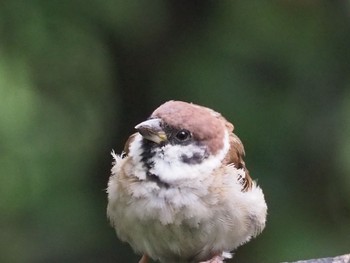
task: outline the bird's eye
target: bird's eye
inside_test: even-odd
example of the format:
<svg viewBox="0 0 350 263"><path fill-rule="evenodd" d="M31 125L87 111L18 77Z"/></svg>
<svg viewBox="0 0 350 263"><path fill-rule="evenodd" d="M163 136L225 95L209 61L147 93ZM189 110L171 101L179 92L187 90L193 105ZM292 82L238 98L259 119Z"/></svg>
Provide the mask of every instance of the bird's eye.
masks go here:
<svg viewBox="0 0 350 263"><path fill-rule="evenodd" d="M176 139L180 141L184 141L188 140L191 136L191 133L187 130L183 129L183 130L178 131L176 135L175 134Z"/></svg>

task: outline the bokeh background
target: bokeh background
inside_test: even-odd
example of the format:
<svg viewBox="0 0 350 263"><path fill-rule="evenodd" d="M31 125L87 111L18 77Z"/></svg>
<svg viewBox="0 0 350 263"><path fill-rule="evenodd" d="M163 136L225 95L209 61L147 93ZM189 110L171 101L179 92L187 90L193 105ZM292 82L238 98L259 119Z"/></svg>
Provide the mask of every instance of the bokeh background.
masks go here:
<svg viewBox="0 0 350 263"><path fill-rule="evenodd" d="M215 108L235 124L236 132L244 142L247 154L246 161L252 175L264 189L269 208L268 225L261 236L238 250L233 262L277 262L338 255L350 252L350 1L328 0L236 0L96 1L38 0L34 1L4 0L0 5L0 262L137 262L138 258L128 246L119 242L105 215L106 203L105 190L111 165L111 150L121 151L124 143L136 124L146 118L154 108L169 99L185 100Z"/></svg>

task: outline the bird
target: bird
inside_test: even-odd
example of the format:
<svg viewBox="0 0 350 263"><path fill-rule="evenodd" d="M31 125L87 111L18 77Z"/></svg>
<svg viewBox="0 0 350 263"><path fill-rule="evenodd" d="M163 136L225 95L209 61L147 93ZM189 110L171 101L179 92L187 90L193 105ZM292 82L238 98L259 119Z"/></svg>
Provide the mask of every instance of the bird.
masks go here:
<svg viewBox="0 0 350 263"><path fill-rule="evenodd" d="M119 239L129 244L135 252L143 256L138 263L146 263L151 260L164 263L218 263L232 257L231 252L262 232L266 223L267 207L262 189L251 178L244 161L245 151L242 142L234 132L234 126L219 113L207 107L182 101L170 100L161 105L144 121L135 126L136 131L126 142L123 152L119 155L112 151L113 163L107 189L108 200L107 216Z"/></svg>

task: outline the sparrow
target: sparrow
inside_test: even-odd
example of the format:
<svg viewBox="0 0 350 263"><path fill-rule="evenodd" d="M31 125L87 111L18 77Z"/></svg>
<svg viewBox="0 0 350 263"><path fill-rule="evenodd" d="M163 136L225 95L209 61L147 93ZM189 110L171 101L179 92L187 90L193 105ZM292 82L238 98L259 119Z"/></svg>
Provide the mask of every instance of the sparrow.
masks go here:
<svg viewBox="0 0 350 263"><path fill-rule="evenodd" d="M177 263L220 262L231 257L230 252L260 234L265 227L267 207L262 190L250 176L243 159L245 152L242 142L233 132L234 126L219 113L207 107L180 101L168 101L156 109L149 118L134 127L137 132L130 136L121 155L112 154L114 159L107 190L108 198L107 217L121 240L130 244L134 251L143 255L139 263L146 263L150 259L165 263Z"/></svg>

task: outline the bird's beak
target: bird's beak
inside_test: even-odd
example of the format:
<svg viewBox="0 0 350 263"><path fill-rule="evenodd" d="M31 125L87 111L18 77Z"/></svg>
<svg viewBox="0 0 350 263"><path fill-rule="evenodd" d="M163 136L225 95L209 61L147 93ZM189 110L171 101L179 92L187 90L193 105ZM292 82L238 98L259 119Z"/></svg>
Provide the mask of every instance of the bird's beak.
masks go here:
<svg viewBox="0 0 350 263"><path fill-rule="evenodd" d="M141 124L136 125L135 128L145 139L152 141L158 144L167 140L167 137L161 126L161 119L160 119L154 118L156 119L150 119L140 123Z"/></svg>

